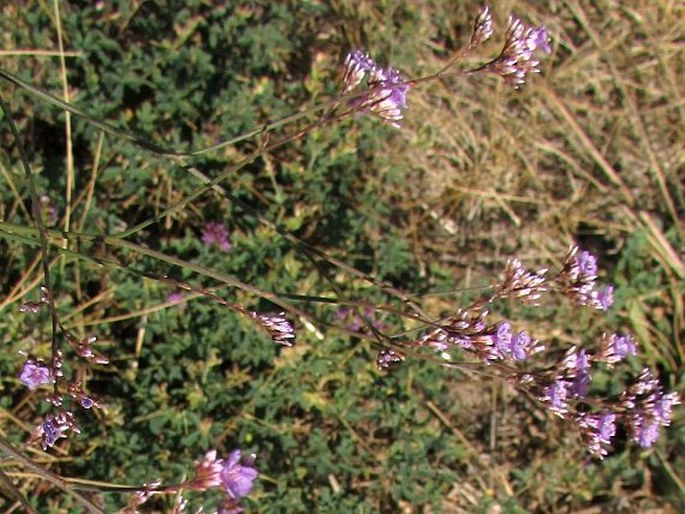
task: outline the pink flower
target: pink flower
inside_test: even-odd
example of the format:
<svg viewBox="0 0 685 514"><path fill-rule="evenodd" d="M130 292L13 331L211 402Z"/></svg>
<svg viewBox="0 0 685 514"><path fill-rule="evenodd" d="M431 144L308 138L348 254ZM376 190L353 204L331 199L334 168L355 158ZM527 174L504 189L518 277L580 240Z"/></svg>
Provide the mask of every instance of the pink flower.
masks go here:
<svg viewBox="0 0 685 514"><path fill-rule="evenodd" d="M222 224L215 222L207 222L202 232L202 242L207 246L215 244L223 251L228 251L232 248L226 228Z"/></svg>
<svg viewBox="0 0 685 514"><path fill-rule="evenodd" d="M200 491L206 490L210 488L222 485L222 481L220 475L224 466L224 459L217 459L217 450L209 450L204 456L202 461L195 467L195 476L188 484L189 488Z"/></svg>

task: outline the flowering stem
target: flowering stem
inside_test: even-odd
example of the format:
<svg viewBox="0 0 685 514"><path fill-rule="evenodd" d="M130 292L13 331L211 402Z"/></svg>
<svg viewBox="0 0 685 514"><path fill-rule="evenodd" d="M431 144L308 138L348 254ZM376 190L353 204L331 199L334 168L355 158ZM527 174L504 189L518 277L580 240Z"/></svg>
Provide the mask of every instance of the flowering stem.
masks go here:
<svg viewBox="0 0 685 514"><path fill-rule="evenodd" d="M19 151L29 189L32 206L32 214L38 231L40 243L41 262L47 291L47 298L51 319L52 328L51 333L51 347L52 367L54 371L57 367L57 361L60 347L60 343L57 337L58 328L60 323L54 300L54 296L52 293L48 252L47 236L40 208L40 202L27 153L21 141L19 133L8 105L0 93L0 106L7 120ZM54 389L57 395L58 389L57 381L55 381Z"/></svg>
<svg viewBox="0 0 685 514"><path fill-rule="evenodd" d="M99 264L114 265L123 270L145 276L153 279L173 283L169 278L140 271L135 272L115 261L92 257L60 248L55 239L61 238L73 241L85 241L100 242L112 247L126 249L152 258L162 262L183 268L214 279L226 285L238 288L270 301L291 312L305 319L312 320L309 315L283 299L275 292L264 290L243 282L231 276L163 253L116 237L51 230L46 230L47 243L55 245L57 250L71 253L77 257L95 261ZM208 289L194 288L187 283L173 282L175 286L190 291L197 292L205 296L210 296L220 303L244 314L245 310L240 307L220 298ZM0 229L4 230L11 234L15 232L32 233L34 229L8 223L0 222Z"/></svg>

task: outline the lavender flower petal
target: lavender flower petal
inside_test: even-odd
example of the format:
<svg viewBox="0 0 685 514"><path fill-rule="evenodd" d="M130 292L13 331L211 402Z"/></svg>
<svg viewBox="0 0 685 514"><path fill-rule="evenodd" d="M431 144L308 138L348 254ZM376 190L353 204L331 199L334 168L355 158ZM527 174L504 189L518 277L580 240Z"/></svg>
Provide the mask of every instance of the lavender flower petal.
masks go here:
<svg viewBox="0 0 685 514"><path fill-rule="evenodd" d="M220 473L221 484L231 498L238 499L246 496L253 490L254 482L258 475L258 471L252 465L256 456L252 455L241 464L241 451L237 449L230 454L223 467Z"/></svg>
<svg viewBox="0 0 685 514"><path fill-rule="evenodd" d="M51 369L46 365L39 363L32 359L28 359L24 364L20 376L20 381L26 385L30 390L34 390L40 386L52 383L54 380Z"/></svg>

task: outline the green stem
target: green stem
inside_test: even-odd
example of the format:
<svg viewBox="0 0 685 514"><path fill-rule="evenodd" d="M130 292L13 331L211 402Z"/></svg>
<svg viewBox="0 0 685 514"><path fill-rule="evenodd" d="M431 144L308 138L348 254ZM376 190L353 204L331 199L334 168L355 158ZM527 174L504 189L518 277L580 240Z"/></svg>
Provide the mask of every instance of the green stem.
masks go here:
<svg viewBox="0 0 685 514"><path fill-rule="evenodd" d="M51 334L52 338L51 343L52 367L56 370L59 356L60 344L57 334L60 323L56 307L54 301L51 283L46 229L43 223L40 202L35 183L28 156L22 142L9 107L0 93L0 107L6 117L20 154L20 158L23 166L25 175L29 188L32 206L31 210L34 221L39 233L40 245L41 261L45 283L48 293L48 302L51 318L52 330ZM58 393L57 382L55 382L55 393Z"/></svg>
<svg viewBox="0 0 685 514"><path fill-rule="evenodd" d="M210 146L193 151L181 152L152 143L147 139L130 131L121 129L112 124L92 116L87 112L51 94L36 87L14 75L0 68L0 77L42 100L47 102L87 121L105 132L126 140L142 148L158 155L180 157L190 157L199 156L254 137L262 133L269 132L288 124L310 116L329 107L329 103L318 105L267 124L262 127Z"/></svg>
<svg viewBox="0 0 685 514"><path fill-rule="evenodd" d="M18 450L8 441L4 437L0 436L0 450L4 451L7 455L16 460L42 478L73 497L75 500L86 508L88 512L99 514L105 514L105 511L101 509L89 500L80 494L65 480L58 475L35 463L22 452Z"/></svg>
<svg viewBox="0 0 685 514"><path fill-rule="evenodd" d="M232 276L190 262L122 239L118 237L60 231L46 229L47 243L54 246L57 251L69 253L79 258L89 260L101 265L112 265L131 273L159 280L168 280L168 277L158 277L149 273L131 270L114 261L84 255L61 248L59 241L65 239L71 241L85 241L98 242L114 248L125 249L171 265L179 267L216 280L222 283L245 291L267 300L309 321L313 321L310 315L281 298L278 293L261 289L243 282ZM32 240L26 236L35 234L35 228L3 222L0 222L0 229L4 232L6 237L31 244ZM182 285L184 289L201 292L205 290L198 290L188 285ZM223 301L221 303L230 307L234 308L233 304Z"/></svg>

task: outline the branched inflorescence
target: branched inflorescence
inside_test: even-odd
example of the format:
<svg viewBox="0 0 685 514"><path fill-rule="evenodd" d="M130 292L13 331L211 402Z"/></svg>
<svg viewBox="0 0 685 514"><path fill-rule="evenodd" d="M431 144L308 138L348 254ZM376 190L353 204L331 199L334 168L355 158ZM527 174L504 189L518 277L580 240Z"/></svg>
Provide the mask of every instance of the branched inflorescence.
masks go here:
<svg viewBox="0 0 685 514"><path fill-rule="evenodd" d="M444 69L432 75L417 80L407 80L394 68L380 66L364 51L358 49L347 54L342 67L340 89L349 111L344 114L370 112L380 117L390 126L399 128L407 105L407 96L411 87L421 82L437 79L447 74L458 60L474 50L490 39L494 32L492 14L486 5L480 11L474 22L473 31L468 43L447 65ZM517 89L524 83L528 74L540 72L540 62L535 56L540 53L551 54L551 42L547 28L543 26L529 27L516 17L511 16L506 31L504 45L499 55L490 61L478 67L462 72L467 73L487 72L500 76L506 84Z"/></svg>
<svg viewBox="0 0 685 514"><path fill-rule="evenodd" d="M53 385L52 390L44 395L44 399L52 405L52 410L32 432L31 439L41 442L43 449L51 447L68 432L81 433L71 407L75 404L86 410L101 406L99 401L85 391L81 381L75 378L68 380L64 378L64 352L60 346L54 348L49 362L45 362L30 354L25 360L20 373L20 381L32 391L38 390L44 386ZM61 335L68 344L75 355L85 360L98 364L106 364L110 361L92 347L98 338L90 336L81 339L62 326L58 319L58 325ZM42 286L40 301L25 301L19 308L20 312L35 314L50 306L50 293L47 287Z"/></svg>
<svg viewBox="0 0 685 514"><path fill-rule="evenodd" d="M543 354L546 360L536 367L530 358L547 348L524 330L514 331L510 320L489 321L490 315L486 306L500 299L511 298L537 307L545 297L553 294L563 296L576 308L590 307L602 311L609 310L613 301L613 286L597 287L598 270L596 257L574 245L567 254L561 272L548 279L548 269L526 270L518 259L507 261L502 279L492 286L492 292L477 301L470 308L457 310L453 315L433 324L433 328L418 339L379 352L376 362L378 369L386 371L404 362L406 350L419 347L432 348L445 360L453 362L453 356L458 353L470 355L497 371L503 379L535 398L552 414L576 424L589 452L602 459L608 452L618 424L622 425L632 440L643 447L651 447L657 440L661 427L669 425L673 406L681 402L676 392L666 393L648 368L618 397L591 396L592 373L602 368L611 369L637 353L637 344L629 333L602 333L591 346L570 345L558 358L550 351Z"/></svg>
<svg viewBox="0 0 685 514"><path fill-rule="evenodd" d="M381 117L391 126L399 128L407 102L407 96L410 86L398 71L390 67L382 68L377 64L366 54L359 49L348 54L343 65L342 81L342 94L356 93L347 102L353 112L371 112Z"/></svg>
<svg viewBox="0 0 685 514"><path fill-rule="evenodd" d="M551 53L550 37L545 26L533 27L528 27L516 17L510 16L505 38L505 42L500 55L490 62L482 67L485 71L496 74L502 77L507 85L517 88L525 82L526 76L530 73L540 73L539 62L535 56L537 52Z"/></svg>

